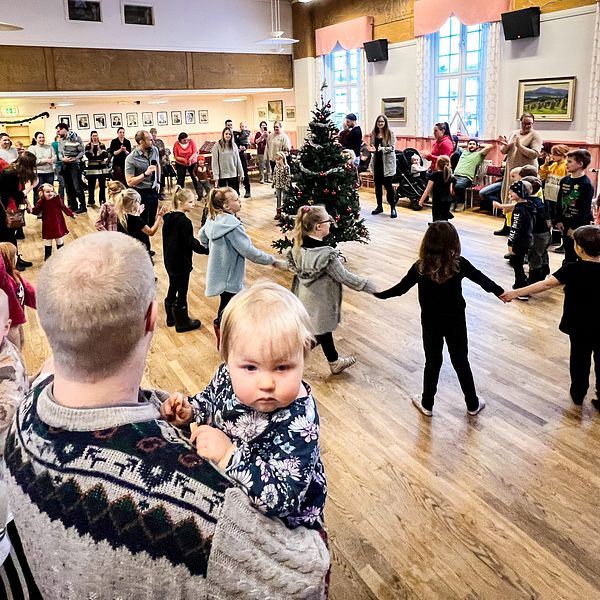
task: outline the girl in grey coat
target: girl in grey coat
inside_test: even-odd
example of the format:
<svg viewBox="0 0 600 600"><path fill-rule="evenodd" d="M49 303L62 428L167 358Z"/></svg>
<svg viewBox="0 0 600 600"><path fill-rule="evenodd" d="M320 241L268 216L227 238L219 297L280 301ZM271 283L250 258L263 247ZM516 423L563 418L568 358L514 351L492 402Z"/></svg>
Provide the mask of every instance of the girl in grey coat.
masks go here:
<svg viewBox="0 0 600 600"><path fill-rule="evenodd" d="M246 259L258 264L270 265L287 271L287 263L276 259L272 256L256 248L247 234L242 223L236 216L241 209L241 200L235 190L230 187L212 188L207 201L209 216L199 235L201 244L209 250L206 278L205 295L209 297L220 296L220 304L215 325L218 329L221 314L233 296L243 289L244 284Z"/></svg>
<svg viewBox="0 0 600 600"><path fill-rule="evenodd" d="M372 212L373 216L383 212L382 199L383 201L383 186L386 189L387 201L391 209L391 218L397 218L396 207L396 201L392 184L392 178L396 173L396 158L394 144L394 137L389 127L387 118L383 115L379 115L376 120L375 125L371 134L371 145L367 147L373 154L369 165L369 169L373 175L374 181L377 206Z"/></svg>
<svg viewBox="0 0 600 600"><path fill-rule="evenodd" d="M356 275L345 269L339 257L339 251L327 245L323 240L328 234L333 221L323 206L302 206L297 213L295 221L293 249L288 253L288 265L295 274L292 291L302 302L310 315L316 339L321 346L333 374L337 374L357 362L354 356L341 357L336 350L332 334L341 320L342 284L358 291L375 292L374 284L367 279Z"/></svg>

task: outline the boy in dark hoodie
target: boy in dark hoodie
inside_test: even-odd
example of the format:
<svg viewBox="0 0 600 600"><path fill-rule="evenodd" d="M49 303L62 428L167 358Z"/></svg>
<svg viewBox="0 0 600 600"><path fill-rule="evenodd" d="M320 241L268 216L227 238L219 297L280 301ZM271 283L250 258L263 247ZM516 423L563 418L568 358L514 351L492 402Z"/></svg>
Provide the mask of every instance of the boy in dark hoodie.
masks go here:
<svg viewBox="0 0 600 600"><path fill-rule="evenodd" d="M529 274L528 281L529 284L543 280L550 272L548 250L551 239L550 224L551 226L549 202L545 200L540 192L542 186L542 182L538 177L532 176L527 176L521 180L528 182L532 187L532 195L528 198L528 202L535 210L535 219L533 229L533 244L528 253Z"/></svg>
<svg viewBox="0 0 600 600"><path fill-rule="evenodd" d="M524 287L527 283L524 268L524 262L525 256L533 245L533 229L535 217L535 207L527 201L532 193L532 188L530 183L521 180L514 183L510 186L509 199L516 203L513 210L512 223L508 239L508 251L510 255L510 264L513 268L515 273L515 282L512 289ZM519 300L528 300L530 296L518 296Z"/></svg>

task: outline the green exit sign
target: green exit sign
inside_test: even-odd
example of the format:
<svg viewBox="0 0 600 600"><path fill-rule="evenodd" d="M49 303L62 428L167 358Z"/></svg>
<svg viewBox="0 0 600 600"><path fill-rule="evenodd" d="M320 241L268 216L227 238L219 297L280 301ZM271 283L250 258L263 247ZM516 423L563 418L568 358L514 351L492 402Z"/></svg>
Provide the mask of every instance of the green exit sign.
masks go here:
<svg viewBox="0 0 600 600"><path fill-rule="evenodd" d="M8 107L3 107L1 110L3 115L6 116L14 116L18 115L18 108L15 106L6 106Z"/></svg>

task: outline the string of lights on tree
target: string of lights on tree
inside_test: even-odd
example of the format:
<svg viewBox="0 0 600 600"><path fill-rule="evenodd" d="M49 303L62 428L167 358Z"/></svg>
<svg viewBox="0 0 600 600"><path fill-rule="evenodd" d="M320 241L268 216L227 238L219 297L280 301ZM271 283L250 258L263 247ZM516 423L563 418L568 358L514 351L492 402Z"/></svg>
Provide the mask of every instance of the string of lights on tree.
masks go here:
<svg viewBox="0 0 600 600"><path fill-rule="evenodd" d="M292 246L291 232L294 227L295 217L300 207L306 205L323 205L335 223L325 241L335 248L340 242L353 241L368 243L369 233L360 214L360 205L356 185L356 178L354 166L348 163L343 153L343 148L337 139L338 130L332 120L331 101L325 102L323 95L327 85L325 82L321 88L321 101L312 112L314 118L309 124L309 131L297 157L291 163L293 184L284 196L281 214L277 222L284 236L271 244L280 252Z"/></svg>
<svg viewBox="0 0 600 600"><path fill-rule="evenodd" d="M48 112L43 112L34 116L16 120L15 119L7 120L0 120L0 125L16 125L31 122L39 118L49 118L50 116Z"/></svg>

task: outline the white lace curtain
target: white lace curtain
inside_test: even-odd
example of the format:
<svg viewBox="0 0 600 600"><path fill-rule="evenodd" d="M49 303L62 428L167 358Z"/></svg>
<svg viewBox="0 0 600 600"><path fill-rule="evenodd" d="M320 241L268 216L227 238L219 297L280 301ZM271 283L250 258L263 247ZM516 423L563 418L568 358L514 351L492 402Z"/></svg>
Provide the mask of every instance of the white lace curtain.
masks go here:
<svg viewBox="0 0 600 600"><path fill-rule="evenodd" d="M486 45L484 49L484 79L482 99L484 103L484 115L483 130L480 136L488 139L494 139L497 135L497 127L498 113L497 100L499 93L500 54L501 44L501 31L499 22L493 22L486 25L488 29ZM421 137L430 136L432 127L432 111L434 98L433 79L433 34L417 37L416 68L416 136Z"/></svg>
<svg viewBox="0 0 600 600"><path fill-rule="evenodd" d="M589 143L598 143L600 140L600 41L600 5L596 3L595 31L592 55L590 78L589 83L590 87L589 89L587 119L587 128L586 141Z"/></svg>
<svg viewBox="0 0 600 600"><path fill-rule="evenodd" d="M493 22L488 24L487 41L485 49L484 84L484 93L483 97L484 107L484 117L482 137L486 139L494 139L497 137L498 109L497 100L500 90L501 35L500 22Z"/></svg>
<svg viewBox="0 0 600 600"><path fill-rule="evenodd" d="M426 35L417 37L416 66L416 72L415 117L416 129L415 133L417 137L424 137L430 135L432 127L431 119L433 98L433 84L432 86L433 74L432 64L433 56L433 35Z"/></svg>

